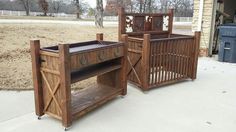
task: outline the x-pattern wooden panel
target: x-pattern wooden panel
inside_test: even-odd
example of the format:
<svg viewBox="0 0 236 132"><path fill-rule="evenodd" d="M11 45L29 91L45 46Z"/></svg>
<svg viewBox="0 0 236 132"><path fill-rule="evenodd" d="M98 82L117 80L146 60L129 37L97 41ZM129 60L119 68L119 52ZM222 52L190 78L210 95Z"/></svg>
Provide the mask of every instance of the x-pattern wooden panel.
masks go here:
<svg viewBox="0 0 236 132"><path fill-rule="evenodd" d="M44 111L48 111L47 110L52 102L53 100L55 102L61 114L62 112L62 110L58 101L55 96L55 95L58 90L60 86L60 80L58 77L58 81L53 89L52 88L49 83L46 76L45 75L43 71L41 71L41 76L42 74L43 79L45 82L49 92L50 96L51 96L49 100L46 104L45 109L44 107Z"/></svg>
<svg viewBox="0 0 236 132"><path fill-rule="evenodd" d="M137 61L133 64L132 63L129 56L127 58L129 64L131 68L128 72L127 76L129 76L132 72L133 71L135 75L135 76L137 79L139 83L140 85L141 83L141 81L135 69L135 68L140 61L142 57L142 56L139 57Z"/></svg>

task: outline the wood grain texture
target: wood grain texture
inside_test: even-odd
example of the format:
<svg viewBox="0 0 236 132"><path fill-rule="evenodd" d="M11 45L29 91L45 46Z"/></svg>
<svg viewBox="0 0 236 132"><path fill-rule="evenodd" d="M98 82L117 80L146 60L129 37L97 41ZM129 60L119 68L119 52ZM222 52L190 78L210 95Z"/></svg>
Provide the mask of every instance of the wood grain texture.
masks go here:
<svg viewBox="0 0 236 132"><path fill-rule="evenodd" d="M142 84L144 90L148 90L149 84L150 68L149 64L150 56L150 34L144 34L143 48L142 57L142 61L141 63L143 64L141 64L143 76L142 74L142 82L143 86Z"/></svg>
<svg viewBox="0 0 236 132"><path fill-rule="evenodd" d="M59 47L59 52L60 70L60 78L61 84L60 82L60 87L62 91L61 97L62 113L62 120L63 126L68 127L72 124L71 106L71 90L70 86L71 82L71 72L70 68L71 68L70 62L69 45L65 44L64 45L60 44Z"/></svg>
<svg viewBox="0 0 236 132"><path fill-rule="evenodd" d="M96 36L96 40L99 41L103 41L103 33L97 33Z"/></svg>
<svg viewBox="0 0 236 132"><path fill-rule="evenodd" d="M193 59L194 57L193 66L193 72L192 79L196 79L197 73L198 58L199 54L200 42L201 32L195 32L195 41L194 50Z"/></svg>
<svg viewBox="0 0 236 132"><path fill-rule="evenodd" d="M64 127L68 127L72 125L72 121L74 120L114 98L120 95L125 95L127 91L127 81L126 77L127 63L126 59L127 49L127 36L124 37L124 41L118 42L113 42L103 41L103 34L97 34L97 41L91 41L82 43L68 44L61 44L56 46L40 48L39 41L31 41L32 67L35 91L35 98L36 114L41 117L44 113L57 119L61 120ZM80 81L87 79L96 76L97 76L97 84L76 93L71 93L71 84ZM82 52L81 49L85 49Z"/></svg>
<svg viewBox="0 0 236 132"><path fill-rule="evenodd" d="M33 83L34 89L35 105L35 109L36 115L40 116L44 115L43 108L44 110L43 103L43 95L42 82L40 72L40 41L38 40L31 40L30 43L31 56L32 62L32 69Z"/></svg>
<svg viewBox="0 0 236 132"><path fill-rule="evenodd" d="M157 34L161 35L162 34L166 35L170 35L172 34L173 22L173 9L170 9L168 13L131 13L125 12L124 8L119 8L118 13L119 20L118 31L118 40L120 41L122 38L121 34L127 34L130 36L134 35L151 34ZM167 21L169 22L164 21L164 17L168 17ZM164 30L163 26L166 26L167 30Z"/></svg>
<svg viewBox="0 0 236 132"><path fill-rule="evenodd" d="M123 36L122 34L122 42L124 43L124 47L123 49L124 55L121 61L122 66L123 66L120 73L120 79L121 77L120 83L123 90L122 95L126 95L127 93L127 76L126 74L128 62L127 57L128 51L127 47L128 41L128 35L124 34Z"/></svg>
<svg viewBox="0 0 236 132"><path fill-rule="evenodd" d="M128 64L127 77L130 82L142 88L142 90L147 90L151 88L157 87L174 83L187 79L192 77L195 72L197 63L195 56L198 54L196 48L197 50L195 39L195 37L191 36L174 35L170 35L170 38L160 38L156 39L155 37L151 37L151 35L145 34L141 42L139 36L136 41L133 35L130 40L128 36Z"/></svg>
<svg viewBox="0 0 236 132"><path fill-rule="evenodd" d="M174 10L170 9L168 13L126 13L122 7L119 11L119 40L122 34L127 34L128 36L127 48L128 48L127 60L128 64L127 71L127 78L130 83L132 83L145 90L152 88L175 83L189 78L194 79L196 78L197 64L197 58L199 46L199 34L195 32L195 36L191 36L179 34L172 34L173 24ZM167 29L163 29L165 25Z"/></svg>

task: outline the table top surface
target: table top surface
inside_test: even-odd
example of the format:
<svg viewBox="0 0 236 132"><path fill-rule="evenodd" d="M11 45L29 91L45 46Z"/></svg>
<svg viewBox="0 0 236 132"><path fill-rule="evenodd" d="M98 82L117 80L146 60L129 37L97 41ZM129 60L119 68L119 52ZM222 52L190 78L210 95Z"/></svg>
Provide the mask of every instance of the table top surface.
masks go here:
<svg viewBox="0 0 236 132"><path fill-rule="evenodd" d="M101 41L102 42L98 41L91 41L89 42L83 42L74 44L70 44L69 52L72 53L87 51L96 49L108 47L118 45L122 43L117 42ZM57 52L59 51L58 46L50 46L52 47L47 47L41 49L43 50L53 52Z"/></svg>

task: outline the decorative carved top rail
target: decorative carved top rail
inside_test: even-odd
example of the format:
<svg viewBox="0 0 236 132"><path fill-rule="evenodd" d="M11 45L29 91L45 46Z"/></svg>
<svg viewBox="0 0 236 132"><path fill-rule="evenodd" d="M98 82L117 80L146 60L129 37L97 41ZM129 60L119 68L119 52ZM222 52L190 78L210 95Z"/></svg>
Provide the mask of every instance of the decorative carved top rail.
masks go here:
<svg viewBox="0 0 236 132"><path fill-rule="evenodd" d="M125 13L124 8L120 8L119 11L119 40L122 34L124 34L133 35L146 33L155 34L170 34L172 33L173 21L173 9L170 9L168 13Z"/></svg>

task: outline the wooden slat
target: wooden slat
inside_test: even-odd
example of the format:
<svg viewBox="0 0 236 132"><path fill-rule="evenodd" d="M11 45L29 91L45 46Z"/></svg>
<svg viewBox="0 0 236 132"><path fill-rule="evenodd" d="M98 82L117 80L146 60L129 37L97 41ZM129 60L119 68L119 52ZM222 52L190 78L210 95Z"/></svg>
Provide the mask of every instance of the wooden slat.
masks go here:
<svg viewBox="0 0 236 132"><path fill-rule="evenodd" d="M135 49L128 49L128 52L136 53L137 54L141 54L143 52Z"/></svg>
<svg viewBox="0 0 236 132"><path fill-rule="evenodd" d="M142 31L138 32L127 32L126 34L130 35L128 36L133 36L145 34L151 34L160 35L169 34L169 32L167 31Z"/></svg>
<svg viewBox="0 0 236 132"><path fill-rule="evenodd" d="M164 82L168 81L167 80L167 64L168 58L167 60L167 55L168 51L167 53L168 48L167 50L168 41L167 40L164 44L164 62L165 60L164 65Z"/></svg>
<svg viewBox="0 0 236 132"><path fill-rule="evenodd" d="M42 69L40 70L48 73L51 73L56 75L60 75L60 72L58 71L45 68L41 68L43 67L39 68Z"/></svg>
<svg viewBox="0 0 236 132"><path fill-rule="evenodd" d="M181 77L184 77L184 73L185 61L185 53L186 47L185 46L186 40L182 40L183 44L182 42L182 46L184 50L182 50L182 62L181 73Z"/></svg>
<svg viewBox="0 0 236 132"><path fill-rule="evenodd" d="M154 82L156 82L153 84L157 85L158 84L158 80L159 76L158 77L159 69L159 57L160 59L159 54L160 52L159 51L160 47L159 49L159 45L156 41L154 44L151 45L154 45L154 50L156 51L155 54L155 69L156 67L155 72L155 78Z"/></svg>
<svg viewBox="0 0 236 132"><path fill-rule="evenodd" d="M171 69L170 71L171 67L170 69L171 63L171 54L170 56L171 50L171 41L168 41L167 46L168 51L167 56L168 63L167 64L167 68L168 74L166 75L168 75L167 79L168 81L171 80L171 76L170 78L171 74Z"/></svg>
<svg viewBox="0 0 236 132"><path fill-rule="evenodd" d="M72 104L71 102L72 107L72 111L73 119L75 119L98 107L117 96L118 95L122 94L122 90L124 90L119 88L110 87L106 85L102 85L98 84L99 85L92 86L80 91L76 92L72 94ZM88 96L89 95L91 96Z"/></svg>
<svg viewBox="0 0 236 132"><path fill-rule="evenodd" d="M58 53L51 52L47 51L40 50L40 54L43 55L54 57L58 57L57 58L59 57Z"/></svg>
<svg viewBox="0 0 236 132"><path fill-rule="evenodd" d="M177 80L177 76L179 75L177 75L178 69L178 61L179 63L178 58L178 47L177 42L176 40L174 44L175 46L175 62L174 66L175 64L174 76L174 80Z"/></svg>
<svg viewBox="0 0 236 132"><path fill-rule="evenodd" d="M126 16L167 16L170 14L168 13L125 13Z"/></svg>
<svg viewBox="0 0 236 132"><path fill-rule="evenodd" d="M162 74L161 76L162 70L162 61L163 57L162 56L163 52L162 54L163 50L162 52L163 48L163 42L162 41L159 43L160 47L159 45L160 50L158 51L160 51L159 55L160 53L159 67L159 75L158 80L159 84L160 84L162 80L161 79Z"/></svg>
<svg viewBox="0 0 236 132"><path fill-rule="evenodd" d="M173 80L174 78L174 65L175 67L174 62L174 54L173 56L174 47L173 42L175 41L171 40L170 41L170 47L171 45L170 50L171 62L170 67L171 75L170 76L170 80Z"/></svg>

